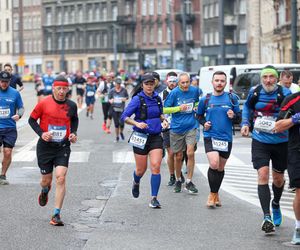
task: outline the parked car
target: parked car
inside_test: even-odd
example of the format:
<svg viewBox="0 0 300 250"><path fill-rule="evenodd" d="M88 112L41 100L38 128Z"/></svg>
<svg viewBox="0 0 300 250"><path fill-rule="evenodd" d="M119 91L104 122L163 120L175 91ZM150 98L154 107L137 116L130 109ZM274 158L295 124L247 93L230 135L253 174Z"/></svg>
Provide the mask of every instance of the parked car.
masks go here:
<svg viewBox="0 0 300 250"><path fill-rule="evenodd" d="M22 81L25 82L34 82L34 74L26 74L22 76Z"/></svg>

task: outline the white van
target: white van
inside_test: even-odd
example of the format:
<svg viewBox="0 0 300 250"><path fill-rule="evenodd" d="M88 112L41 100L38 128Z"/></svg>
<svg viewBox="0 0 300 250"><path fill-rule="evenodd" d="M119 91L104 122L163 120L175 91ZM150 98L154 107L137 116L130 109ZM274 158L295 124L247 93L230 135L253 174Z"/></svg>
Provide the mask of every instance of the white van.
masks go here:
<svg viewBox="0 0 300 250"><path fill-rule="evenodd" d="M213 92L213 88L211 82L213 73L217 71L224 71L227 76L227 83L225 91L232 92L236 94L240 97L240 104L242 105L245 101L248 95L250 88L260 83L260 72L265 66L270 65L274 66L278 71L279 73L284 70L290 70L293 74L293 80L296 84L300 77L300 64L245 64L243 65L223 65L203 67L200 69L199 78L199 86L202 90L204 95Z"/></svg>

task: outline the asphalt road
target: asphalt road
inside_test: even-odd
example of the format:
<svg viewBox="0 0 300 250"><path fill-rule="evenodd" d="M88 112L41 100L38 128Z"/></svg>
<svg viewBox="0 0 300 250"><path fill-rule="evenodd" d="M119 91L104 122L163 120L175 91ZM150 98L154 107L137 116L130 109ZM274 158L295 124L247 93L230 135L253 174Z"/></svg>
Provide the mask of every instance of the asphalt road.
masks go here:
<svg viewBox="0 0 300 250"><path fill-rule="evenodd" d="M48 224L53 211L54 195L53 189L50 194L48 206L41 208L36 201L40 191L39 180L40 176L35 157L35 144L36 136L26 122L31 110L36 103L36 99L32 84L26 84L23 94L26 112L19 124L19 135L17 145L14 151L14 159L7 176L11 184L7 186L0 186L0 249L113 249L284 249L292 247L289 243L294 225L291 204L293 195L285 192L283 201L285 219L274 235L266 236L260 229L262 214L256 195L256 173L251 167L249 147L251 139L243 139L237 134L233 147L232 159L227 165L223 188L220 192L223 206L217 209L206 209L205 204L209 191L206 176L207 163L201 141L196 156L197 167L194 180L199 190L199 195L190 195L185 192L174 194L172 188L166 186L169 178L165 161L162 166L162 182L159 197L163 209L154 210L147 207L150 200L150 175L148 171L142 179L140 198L134 199L131 195L132 173L134 166L131 149L125 141L114 143L114 136L105 134L101 129L102 118L101 105L97 102L94 120L85 117L85 112L80 112L79 141L72 146L72 153L67 182L67 192L62 212L62 218L67 226L63 227L54 227ZM126 127L126 136L128 137L130 128Z"/></svg>

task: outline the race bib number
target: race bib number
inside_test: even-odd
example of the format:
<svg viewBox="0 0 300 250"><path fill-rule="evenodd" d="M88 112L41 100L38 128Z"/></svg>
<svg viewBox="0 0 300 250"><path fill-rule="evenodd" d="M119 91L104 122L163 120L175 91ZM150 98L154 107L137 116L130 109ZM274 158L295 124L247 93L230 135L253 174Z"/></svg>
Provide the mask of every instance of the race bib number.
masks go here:
<svg viewBox="0 0 300 250"><path fill-rule="evenodd" d="M275 122L275 118L274 117L270 117L264 116L262 117L257 117L254 124L254 129L259 132L263 132L270 133L270 134L274 133Z"/></svg>
<svg viewBox="0 0 300 250"><path fill-rule="evenodd" d="M82 89L84 85L82 84L77 84L77 88L80 89Z"/></svg>
<svg viewBox="0 0 300 250"><path fill-rule="evenodd" d="M9 107L0 107L0 119L3 119L10 118L10 111Z"/></svg>
<svg viewBox="0 0 300 250"><path fill-rule="evenodd" d="M115 97L114 99L114 103L117 104L121 104L122 102L122 97Z"/></svg>
<svg viewBox="0 0 300 250"><path fill-rule="evenodd" d="M147 141L148 136L145 134L134 131L129 139L129 144L135 147L137 147L141 149L144 149L145 146Z"/></svg>
<svg viewBox="0 0 300 250"><path fill-rule="evenodd" d="M52 90L52 86L48 85L46 86L46 90L49 90L47 91Z"/></svg>
<svg viewBox="0 0 300 250"><path fill-rule="evenodd" d="M66 126L61 126L49 125L48 127L48 131L52 133L52 140L50 141L55 142L61 142L65 139L66 133L67 131Z"/></svg>
<svg viewBox="0 0 300 250"><path fill-rule="evenodd" d="M95 95L95 92L91 91L88 91L87 94L88 97L91 97Z"/></svg>
<svg viewBox="0 0 300 250"><path fill-rule="evenodd" d="M227 141L217 140L213 138L212 139L212 145L213 149L217 151L228 152L228 143Z"/></svg>
<svg viewBox="0 0 300 250"><path fill-rule="evenodd" d="M187 113L191 113L193 111L194 103L186 103L187 107L187 109L183 112Z"/></svg>

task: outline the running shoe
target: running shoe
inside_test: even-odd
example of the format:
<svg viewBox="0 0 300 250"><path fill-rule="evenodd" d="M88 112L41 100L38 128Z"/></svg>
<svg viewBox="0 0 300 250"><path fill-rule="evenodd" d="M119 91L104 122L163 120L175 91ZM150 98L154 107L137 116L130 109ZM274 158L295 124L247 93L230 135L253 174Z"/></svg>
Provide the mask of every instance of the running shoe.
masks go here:
<svg viewBox="0 0 300 250"><path fill-rule="evenodd" d="M123 133L120 133L120 136L122 140L125 140L125 137Z"/></svg>
<svg viewBox="0 0 300 250"><path fill-rule="evenodd" d="M119 141L119 137L116 137L115 141L113 142L118 143Z"/></svg>
<svg viewBox="0 0 300 250"><path fill-rule="evenodd" d="M261 229L266 233L270 233L275 232L275 226L272 220L270 215L266 215L264 218L263 222L262 223Z"/></svg>
<svg viewBox="0 0 300 250"><path fill-rule="evenodd" d="M177 180L175 184L174 192L176 193L180 193L181 191L182 186L182 182L179 180Z"/></svg>
<svg viewBox="0 0 300 250"><path fill-rule="evenodd" d="M294 232L293 237L291 243L291 244L296 245L300 245L300 228L296 228Z"/></svg>
<svg viewBox="0 0 300 250"><path fill-rule="evenodd" d="M0 175L0 185L9 185L9 182L7 180L5 175Z"/></svg>
<svg viewBox="0 0 300 250"><path fill-rule="evenodd" d="M57 215L53 215L50 221L50 224L54 226L64 226L64 224L62 220L61 219L59 214L55 214Z"/></svg>
<svg viewBox="0 0 300 250"><path fill-rule="evenodd" d="M90 114L90 119L93 120L93 114Z"/></svg>
<svg viewBox="0 0 300 250"><path fill-rule="evenodd" d="M176 180L175 175L171 175L170 178L169 183L168 181L168 186L173 186L175 184Z"/></svg>
<svg viewBox="0 0 300 250"><path fill-rule="evenodd" d="M105 131L107 134L110 134L111 132L109 128L106 128Z"/></svg>
<svg viewBox="0 0 300 250"><path fill-rule="evenodd" d="M221 207L222 205L220 200L219 195L220 194L216 193L215 198L215 203L216 207Z"/></svg>
<svg viewBox="0 0 300 250"><path fill-rule="evenodd" d="M89 111L86 112L86 117L90 116L89 115Z"/></svg>
<svg viewBox="0 0 300 250"><path fill-rule="evenodd" d="M185 191L186 189L189 193L193 194L197 194L198 192L198 190L192 182L190 180L190 182L185 184Z"/></svg>
<svg viewBox="0 0 300 250"><path fill-rule="evenodd" d="M159 202L155 196L150 202L149 205L149 207L156 209L160 209L161 207L160 203Z"/></svg>
<svg viewBox="0 0 300 250"><path fill-rule="evenodd" d="M215 202L216 198L214 197L216 197L216 193L214 193L210 192L208 197L207 202L206 204L208 208L215 208L215 204L216 206Z"/></svg>
<svg viewBox="0 0 300 250"><path fill-rule="evenodd" d="M106 123L104 121L102 125L102 130L106 131L104 130L106 130Z"/></svg>
<svg viewBox="0 0 300 250"><path fill-rule="evenodd" d="M138 198L139 196L139 183L137 183L133 182L132 190L132 194L134 198Z"/></svg>
<svg viewBox="0 0 300 250"><path fill-rule="evenodd" d="M276 227L277 225L277 227L281 225L282 221L282 215L280 207L279 208L275 208L272 206L273 221L275 225Z"/></svg>
<svg viewBox="0 0 300 250"><path fill-rule="evenodd" d="M39 205L43 207L44 205L45 207L48 201L48 194L51 188L51 184L48 188L48 192L43 192L42 190L38 197L38 201Z"/></svg>

